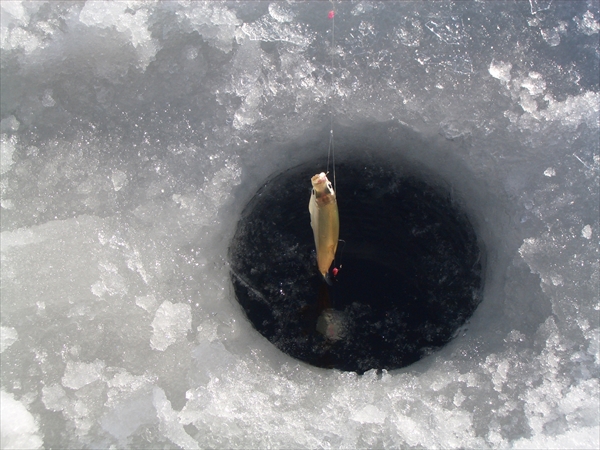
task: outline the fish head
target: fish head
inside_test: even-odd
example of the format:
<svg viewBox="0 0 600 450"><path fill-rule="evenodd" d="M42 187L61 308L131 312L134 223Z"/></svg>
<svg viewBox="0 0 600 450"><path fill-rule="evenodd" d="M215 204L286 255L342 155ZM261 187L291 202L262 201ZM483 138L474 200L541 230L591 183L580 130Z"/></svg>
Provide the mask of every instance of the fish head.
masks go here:
<svg viewBox="0 0 600 450"><path fill-rule="evenodd" d="M318 196L323 195L332 194L334 193L333 188L331 183L324 172L314 175L311 179L311 181L313 188L316 192Z"/></svg>

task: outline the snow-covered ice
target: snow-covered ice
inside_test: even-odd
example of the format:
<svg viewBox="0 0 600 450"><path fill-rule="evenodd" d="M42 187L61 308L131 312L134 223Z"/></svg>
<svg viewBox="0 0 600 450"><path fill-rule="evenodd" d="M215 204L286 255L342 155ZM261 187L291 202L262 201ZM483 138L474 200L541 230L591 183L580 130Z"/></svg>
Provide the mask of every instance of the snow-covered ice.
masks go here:
<svg viewBox="0 0 600 450"><path fill-rule="evenodd" d="M0 127L2 448L163 448L354 448L358 447L495 448L599 448L600 353L599 258L599 1L531 0L527 2L388 2L366 1L336 2L335 41L331 42L330 2L52 2L2 1ZM484 299L469 323L449 345L412 366L392 372L367 371L364 375L314 368L283 355L252 328L233 296L226 251L243 207L269 176L326 154L330 106L333 110L339 159L347 142L364 142L364 153L409 160L438 174L470 216L487 254Z"/></svg>
<svg viewBox="0 0 600 450"><path fill-rule="evenodd" d="M153 334L150 341L152 348L156 350L163 351L179 340L183 339L191 327L191 308L189 304L181 303L174 304L166 300L159 307L152 322Z"/></svg>
<svg viewBox="0 0 600 450"><path fill-rule="evenodd" d="M21 402L15 399L13 395L1 390L0 395L1 429L0 434L1 438L2 448L11 449L35 449L42 448L43 442L39 434L39 428L38 424L33 416Z"/></svg>

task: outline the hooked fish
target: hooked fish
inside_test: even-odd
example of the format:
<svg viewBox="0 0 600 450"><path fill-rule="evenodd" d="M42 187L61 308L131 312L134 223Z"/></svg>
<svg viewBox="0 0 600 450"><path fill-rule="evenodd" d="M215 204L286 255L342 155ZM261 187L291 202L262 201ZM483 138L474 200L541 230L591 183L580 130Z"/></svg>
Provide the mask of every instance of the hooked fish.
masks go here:
<svg viewBox="0 0 600 450"><path fill-rule="evenodd" d="M336 196L332 185L324 172L316 175L311 178L312 187L309 209L316 248L318 268L327 283L331 284L329 277L329 269L334 259L337 248L339 236L339 217Z"/></svg>

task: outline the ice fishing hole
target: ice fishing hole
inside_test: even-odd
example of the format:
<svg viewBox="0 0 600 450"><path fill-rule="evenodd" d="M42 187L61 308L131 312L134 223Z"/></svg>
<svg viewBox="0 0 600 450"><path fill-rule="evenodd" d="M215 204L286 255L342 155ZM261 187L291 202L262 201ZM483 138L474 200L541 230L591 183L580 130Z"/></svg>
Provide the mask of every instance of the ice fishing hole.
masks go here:
<svg viewBox="0 0 600 450"><path fill-rule="evenodd" d="M397 369L411 364L447 344L474 311L481 300L482 282L482 259L475 232L466 214L454 203L450 192L418 176L398 172L390 165L356 161L338 165L337 190L340 219L340 242L335 263L340 269L334 286L326 286L317 270L314 244L308 209L311 176L324 169L320 161L290 169L268 180L249 202L242 213L230 250L232 281L237 299L256 330L282 351L293 357L316 366L362 373L371 369Z"/></svg>

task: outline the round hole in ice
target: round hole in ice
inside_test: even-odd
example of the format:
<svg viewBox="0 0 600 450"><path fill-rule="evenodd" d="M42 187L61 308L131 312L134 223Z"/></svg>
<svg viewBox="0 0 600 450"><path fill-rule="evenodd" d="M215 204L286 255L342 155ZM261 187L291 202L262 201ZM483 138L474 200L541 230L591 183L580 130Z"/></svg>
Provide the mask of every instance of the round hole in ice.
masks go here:
<svg viewBox="0 0 600 450"><path fill-rule="evenodd" d="M331 287L326 285L317 270L313 236L309 216L310 177L324 168L314 162L290 169L269 179L249 202L242 214L230 250L232 280L237 298L254 327L283 352L315 366L361 372L374 368L390 370L410 365L448 342L471 315L481 300L482 282L482 259L475 232L467 216L454 202L451 193L414 173L398 172L391 163L358 160L337 165L337 195L340 219L340 242L334 266L339 268L337 279Z"/></svg>

